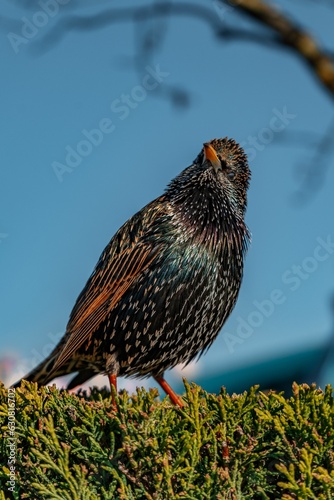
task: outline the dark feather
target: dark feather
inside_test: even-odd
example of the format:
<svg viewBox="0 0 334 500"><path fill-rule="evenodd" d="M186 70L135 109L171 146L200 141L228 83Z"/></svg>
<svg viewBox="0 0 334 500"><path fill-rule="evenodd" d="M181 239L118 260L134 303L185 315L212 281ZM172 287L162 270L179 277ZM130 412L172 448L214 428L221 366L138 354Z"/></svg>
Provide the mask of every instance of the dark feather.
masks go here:
<svg viewBox="0 0 334 500"><path fill-rule="evenodd" d="M188 362L202 353L211 345L235 304L242 279L244 254L248 246L249 235L244 219L250 173L245 154L235 141L226 139L214 139L208 146L215 161L208 160L204 149L192 164L171 182L164 195L156 199L127 221L114 236L102 254L95 269L77 300L71 314L64 337L48 358L25 378L45 384L57 376L79 371L69 385L70 389L99 373L130 376L144 376L153 375L160 379L165 370L182 362Z"/></svg>

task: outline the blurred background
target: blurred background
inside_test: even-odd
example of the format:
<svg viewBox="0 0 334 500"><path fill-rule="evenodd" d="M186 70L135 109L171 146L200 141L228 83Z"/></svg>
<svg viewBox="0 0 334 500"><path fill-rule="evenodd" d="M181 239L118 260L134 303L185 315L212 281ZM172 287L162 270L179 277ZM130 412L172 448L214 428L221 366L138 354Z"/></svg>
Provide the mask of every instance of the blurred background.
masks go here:
<svg viewBox="0 0 334 500"><path fill-rule="evenodd" d="M2 74L1 78L0 269L0 335L1 339L0 378L6 385L14 382L47 356L63 334L74 302L97 262L98 257L116 230L136 211L162 193L168 182L195 159L205 141L229 135L243 145L249 158L252 174L246 221L252 233L252 243L246 259L245 273L238 303L212 348L196 363L170 371L166 377L176 390L182 391L182 375L214 392L224 384L229 392L239 392L259 383L262 388L290 389L292 382L315 382L322 387L334 381L334 315L333 282L334 260L333 196L334 179L333 58L334 5L328 1L277 0L274 5L246 0L181 2L54 0L4 0L0 6ZM154 386L154 380L122 380L119 387ZM250 10L253 3L267 7L262 15ZM270 18L284 19L280 33ZM108 381L101 375L89 383L103 385ZM293 45L299 34L306 33L301 43Z"/></svg>

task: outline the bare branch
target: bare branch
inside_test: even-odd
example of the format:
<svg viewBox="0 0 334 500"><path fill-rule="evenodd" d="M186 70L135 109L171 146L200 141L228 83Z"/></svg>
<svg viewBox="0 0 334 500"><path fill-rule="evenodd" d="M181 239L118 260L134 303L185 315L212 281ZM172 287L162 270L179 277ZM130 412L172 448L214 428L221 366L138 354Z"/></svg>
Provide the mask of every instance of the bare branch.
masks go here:
<svg viewBox="0 0 334 500"><path fill-rule="evenodd" d="M259 34L255 32L229 27L221 21L214 9L180 2L176 4L172 4L168 2L162 2L152 5L130 8L114 8L107 10L95 15L83 16L77 16L73 15L60 19L56 25L42 38L41 50L53 45L63 37L67 32L74 31L83 31L97 29L113 24L123 22L141 22L162 17L170 17L171 15L183 17L192 17L201 21L210 26L214 33L219 37L227 39L238 38L262 44L265 43L279 43L275 36L271 39L267 34Z"/></svg>
<svg viewBox="0 0 334 500"><path fill-rule="evenodd" d="M230 26L219 17L213 8L199 5L180 2L176 3L164 2L155 3L150 5L130 8L112 8L95 15L83 16L77 16L73 15L60 19L53 29L42 39L42 44L38 45L40 50L47 48L56 43L66 32L97 29L114 23L127 22L140 23L145 22L149 19L175 16L192 17L200 20L210 26L214 33L220 38L226 40L245 40L266 45L271 44L280 47L288 47L308 65L318 79L334 97L334 60L333 55L327 53L319 46L311 35L275 7L261 0L215 0L223 5L230 5L238 11L257 21L271 31L264 33L259 33Z"/></svg>
<svg viewBox="0 0 334 500"><path fill-rule="evenodd" d="M282 43L295 51L313 70L315 74L333 97L334 95L334 63L333 58L324 52L317 44L311 35L305 31L279 11L274 6L259 0L228 0L229 4L256 20L265 26L270 28L279 35ZM222 0L222 4L227 2Z"/></svg>

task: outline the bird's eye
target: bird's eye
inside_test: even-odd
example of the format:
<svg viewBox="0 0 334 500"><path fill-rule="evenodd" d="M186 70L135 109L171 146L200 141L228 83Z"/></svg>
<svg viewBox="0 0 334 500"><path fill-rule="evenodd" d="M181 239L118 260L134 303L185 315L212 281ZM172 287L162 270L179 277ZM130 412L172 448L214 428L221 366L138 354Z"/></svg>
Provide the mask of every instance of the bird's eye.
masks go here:
<svg viewBox="0 0 334 500"><path fill-rule="evenodd" d="M232 180L234 179L236 174L235 173L234 171L230 171L227 173L227 177L231 180Z"/></svg>

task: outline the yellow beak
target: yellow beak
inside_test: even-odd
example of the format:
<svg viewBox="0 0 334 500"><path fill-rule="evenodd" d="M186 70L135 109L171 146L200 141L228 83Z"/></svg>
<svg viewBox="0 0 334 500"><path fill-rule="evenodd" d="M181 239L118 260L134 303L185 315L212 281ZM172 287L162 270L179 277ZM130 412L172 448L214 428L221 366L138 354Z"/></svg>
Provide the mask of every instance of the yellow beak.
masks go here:
<svg viewBox="0 0 334 500"><path fill-rule="evenodd" d="M204 143L204 154L205 160L210 161L210 162L216 170L217 169L221 166L221 163L217 155L215 149L209 144L211 143Z"/></svg>

